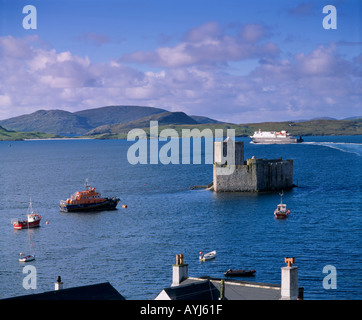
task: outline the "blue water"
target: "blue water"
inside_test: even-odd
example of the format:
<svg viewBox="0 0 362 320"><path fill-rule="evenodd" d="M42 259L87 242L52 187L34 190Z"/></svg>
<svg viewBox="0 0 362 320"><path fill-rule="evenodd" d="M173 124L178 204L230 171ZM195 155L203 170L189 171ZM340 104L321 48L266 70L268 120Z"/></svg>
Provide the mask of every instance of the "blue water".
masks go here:
<svg viewBox="0 0 362 320"><path fill-rule="evenodd" d="M362 299L361 250L361 184L362 136L347 137L306 137L304 144L282 145L253 145L245 137L245 157L294 159L294 182L299 186L285 193L283 198L292 212L287 221L274 220L273 211L280 200L278 193L253 194L233 193L216 194L209 191L188 189L194 185L206 185L212 181L212 165L130 165L127 160L127 151L132 142L121 140L84 140L0 142L0 298L53 290L56 277L61 274L65 288L109 281L126 299L152 299L172 282L172 267L176 254L183 253L189 266L189 276L207 276L222 277L227 268L251 268L257 271L252 281L280 284L280 269L284 265L284 256L294 256L299 270L299 285L304 287L305 299ZM118 210L93 213L61 213L58 209L59 200L64 199L74 192L82 189L85 178L105 196L119 196L121 200ZM31 264L37 268L37 289L23 289L23 264L18 261L20 252L31 253L28 232L24 230L13 230L10 219L25 216L30 196L35 211L43 217L40 229L30 229L37 257ZM337 289L323 289L323 267L333 265L337 271ZM200 263L197 256L200 250L206 252L217 249L218 255L214 261ZM127 204L128 208L122 208L120 204Z"/></svg>

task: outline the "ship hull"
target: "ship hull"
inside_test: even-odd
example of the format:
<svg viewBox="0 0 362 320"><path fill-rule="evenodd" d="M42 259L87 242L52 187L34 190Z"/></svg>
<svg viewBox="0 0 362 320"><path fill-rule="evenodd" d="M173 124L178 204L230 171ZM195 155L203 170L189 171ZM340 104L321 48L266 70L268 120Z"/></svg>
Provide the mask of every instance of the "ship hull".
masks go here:
<svg viewBox="0 0 362 320"><path fill-rule="evenodd" d="M255 138L251 138L252 142L256 144L289 144L301 142L302 141L297 141L300 139L294 138Z"/></svg>
<svg viewBox="0 0 362 320"><path fill-rule="evenodd" d="M40 226L40 220L32 222L23 221L20 221L16 223L13 224L14 228L15 229L17 230L31 228L35 228Z"/></svg>
<svg viewBox="0 0 362 320"><path fill-rule="evenodd" d="M114 210L118 204L118 202L121 200L117 198L105 198L105 201L100 203L96 203L76 204L60 204L60 210L63 212L76 212L93 211Z"/></svg>
<svg viewBox="0 0 362 320"><path fill-rule="evenodd" d="M285 213L281 214L274 214L275 218L278 219L286 219L287 218L289 214L283 214Z"/></svg>

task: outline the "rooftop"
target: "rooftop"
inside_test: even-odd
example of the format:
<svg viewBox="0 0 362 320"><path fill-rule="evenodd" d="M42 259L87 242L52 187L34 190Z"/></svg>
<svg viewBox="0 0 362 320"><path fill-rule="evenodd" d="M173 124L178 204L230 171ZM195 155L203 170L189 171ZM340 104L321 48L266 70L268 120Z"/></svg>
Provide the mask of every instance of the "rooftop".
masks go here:
<svg viewBox="0 0 362 320"><path fill-rule="evenodd" d="M292 300L303 299L303 288L298 286L298 267L294 266L295 261L294 257L289 258L285 256L284 261L288 265L281 268L281 285L231 279L224 279L205 276L196 278L188 276L188 264L185 264L183 253L176 256L176 264L172 265L173 271L171 287L165 288L159 293L155 300L244 300Z"/></svg>
<svg viewBox="0 0 362 320"><path fill-rule="evenodd" d="M70 288L45 292L37 294L31 294L20 296L4 299L5 300L125 300L125 298L108 282L96 284Z"/></svg>
<svg viewBox="0 0 362 320"><path fill-rule="evenodd" d="M156 300L170 299L171 300L219 300L221 293L221 283L224 279L224 300L279 300L281 297L281 286L279 285L260 283L256 282L235 280L208 277L204 276L199 278L189 277L182 281L179 286L176 286L168 288L164 288L156 298Z"/></svg>

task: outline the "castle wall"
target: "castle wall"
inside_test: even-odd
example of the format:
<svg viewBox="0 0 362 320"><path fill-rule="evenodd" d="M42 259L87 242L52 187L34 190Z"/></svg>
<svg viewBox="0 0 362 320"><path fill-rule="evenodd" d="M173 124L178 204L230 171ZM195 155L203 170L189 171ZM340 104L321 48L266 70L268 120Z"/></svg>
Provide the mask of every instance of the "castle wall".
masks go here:
<svg viewBox="0 0 362 320"><path fill-rule="evenodd" d="M239 191L255 191L256 186L257 184L257 180L256 171L252 172L251 170L252 168L246 165L236 165L232 174L228 175L219 175L218 171L221 166L215 163L213 169L213 174L214 178L213 181L213 185L214 191L218 192ZM231 168L230 164L228 167ZM225 168L225 166L222 167Z"/></svg>
<svg viewBox="0 0 362 320"><path fill-rule="evenodd" d="M215 163L213 169L213 183L214 191L219 192L227 192L231 191L240 192L254 192L280 190L287 190L293 187L293 160L283 160L279 159L275 160L248 159L246 164L242 165L237 165L231 168L231 165L222 165ZM219 174L220 168L224 168L229 167L232 174L228 175L223 175Z"/></svg>
<svg viewBox="0 0 362 320"><path fill-rule="evenodd" d="M292 188L293 184L293 160L272 159L274 160L249 159L248 162L249 166L255 167L257 178L256 191L261 191L286 190Z"/></svg>

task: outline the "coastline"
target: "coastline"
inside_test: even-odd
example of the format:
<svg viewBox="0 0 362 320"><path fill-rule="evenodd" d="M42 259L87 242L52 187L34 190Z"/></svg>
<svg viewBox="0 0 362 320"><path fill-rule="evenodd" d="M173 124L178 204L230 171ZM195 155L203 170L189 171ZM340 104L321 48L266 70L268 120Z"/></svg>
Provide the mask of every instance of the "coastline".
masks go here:
<svg viewBox="0 0 362 320"><path fill-rule="evenodd" d="M60 138L62 137L54 138L35 138L13 139L0 139L0 142L4 142L25 141L60 141L81 140L127 140L127 137L118 137L115 136L111 137L68 137ZM319 134L313 135L304 135L304 137L335 137L342 136L340 137L357 136L362 136L362 132L357 134L327 134L323 135ZM249 135L235 135L236 138L245 138L250 137ZM303 142L298 142L300 143L286 143L289 144L303 144ZM269 143L256 143L260 145L267 144ZM151 139L149 138L151 137L147 136L147 140Z"/></svg>
<svg viewBox="0 0 362 320"><path fill-rule="evenodd" d="M81 137L79 138L69 137L66 137L62 138L41 138L37 139L35 138L25 139L20 140L22 141L49 141L66 140L95 140L92 138ZM11 140L7 140L5 141L9 141ZM4 141L2 140L0 140L0 141Z"/></svg>

